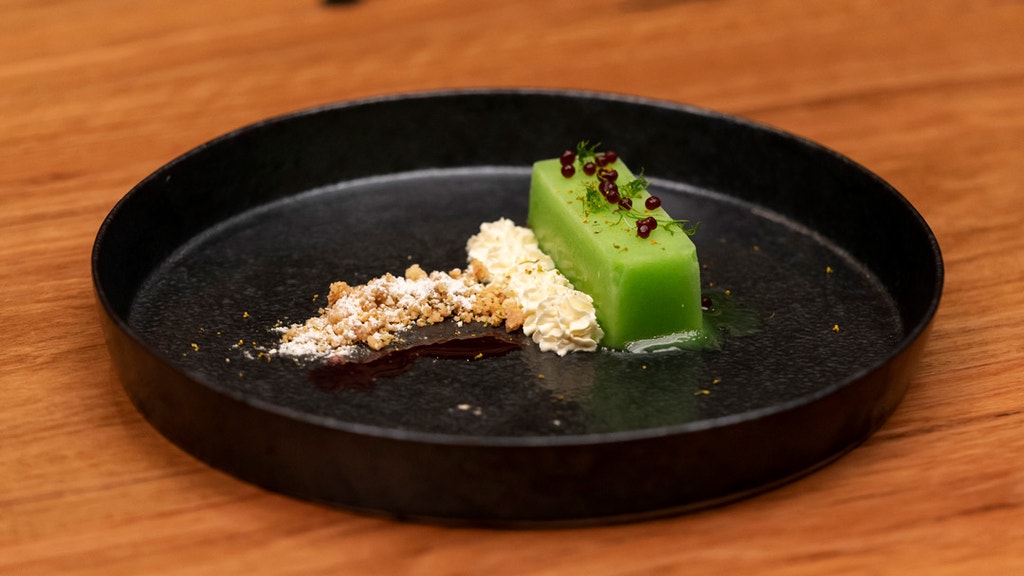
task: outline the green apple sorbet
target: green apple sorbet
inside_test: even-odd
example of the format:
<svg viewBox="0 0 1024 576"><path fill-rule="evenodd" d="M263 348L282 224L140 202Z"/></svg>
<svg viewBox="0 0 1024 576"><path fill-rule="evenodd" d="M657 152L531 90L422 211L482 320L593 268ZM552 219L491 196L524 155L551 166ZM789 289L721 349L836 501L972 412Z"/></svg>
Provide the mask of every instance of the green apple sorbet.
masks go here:
<svg viewBox="0 0 1024 576"><path fill-rule="evenodd" d="M529 201L528 224L534 232L541 247L576 288L593 297L598 321L605 333L600 344L608 348L637 351L667 347L686 347L690 343L698 346L703 333L699 263L695 246L689 237L696 229L684 220L674 220L648 192L646 180L633 174L621 159L611 152L602 153L582 142L574 152L567 152L560 158L537 161L533 167Z"/></svg>

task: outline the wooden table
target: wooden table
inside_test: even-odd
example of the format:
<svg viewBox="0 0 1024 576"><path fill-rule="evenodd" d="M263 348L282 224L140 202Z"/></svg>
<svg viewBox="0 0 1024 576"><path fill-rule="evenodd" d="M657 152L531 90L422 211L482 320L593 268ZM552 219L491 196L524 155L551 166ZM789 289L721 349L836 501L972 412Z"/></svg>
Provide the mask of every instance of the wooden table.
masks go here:
<svg viewBox="0 0 1024 576"><path fill-rule="evenodd" d="M367 0L329 6L310 0L64 0L6 0L0 8L0 316L6 339L0 356L0 573L214 574L644 574L1023 574L1024 566L1024 204L1024 3L1014 0L839 0L822 4L792 0L594 0L586 4L547 1ZM477 86L577 88L628 93L688 103L740 115L806 136L862 162L902 191L932 226L943 249L947 272L943 302L912 390L890 421L866 444L822 471L762 496L705 512L636 524L554 531L502 531L406 524L327 509L263 491L203 465L165 440L133 409L113 372L97 319L90 277L90 250L97 228L109 209L131 186L174 156L221 133L264 118L327 102L396 92Z"/></svg>

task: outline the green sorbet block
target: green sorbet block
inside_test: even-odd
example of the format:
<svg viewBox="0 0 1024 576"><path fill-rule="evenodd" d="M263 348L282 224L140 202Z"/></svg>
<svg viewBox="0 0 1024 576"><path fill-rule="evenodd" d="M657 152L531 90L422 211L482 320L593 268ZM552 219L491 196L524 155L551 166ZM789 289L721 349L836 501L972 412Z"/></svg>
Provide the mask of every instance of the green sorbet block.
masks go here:
<svg viewBox="0 0 1024 576"><path fill-rule="evenodd" d="M598 321L605 333L600 345L617 349L635 349L629 344L655 339L683 341L698 339L701 333L702 319L699 265L695 246L687 234L677 229L671 231L660 224L646 240L638 236L634 217L622 217L616 206L600 198L601 207L591 212L586 203L586 182L597 183L596 176L586 176L578 165L575 176L567 178L562 175L560 160L552 159L536 162L533 167L529 204L528 223L536 235L540 246L575 287L593 297ZM673 219L661 208L651 211L645 209L644 200L650 195L645 191L634 201L633 210L639 217L652 216L663 222ZM636 178L621 159L607 167L617 170L620 187Z"/></svg>

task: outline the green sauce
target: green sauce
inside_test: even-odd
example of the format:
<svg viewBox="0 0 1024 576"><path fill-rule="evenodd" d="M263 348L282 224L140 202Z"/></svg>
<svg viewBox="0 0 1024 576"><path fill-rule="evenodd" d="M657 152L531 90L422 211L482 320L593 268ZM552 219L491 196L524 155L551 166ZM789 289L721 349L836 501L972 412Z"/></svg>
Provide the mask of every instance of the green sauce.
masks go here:
<svg viewBox="0 0 1024 576"><path fill-rule="evenodd" d="M702 327L697 330L687 330L663 336L626 343L625 349L630 352L639 353L661 352L675 350L721 350L726 336L744 336L756 332L760 327L760 320L754 312L741 306L736 299L722 291L707 291L704 295L710 297L713 305L702 313Z"/></svg>

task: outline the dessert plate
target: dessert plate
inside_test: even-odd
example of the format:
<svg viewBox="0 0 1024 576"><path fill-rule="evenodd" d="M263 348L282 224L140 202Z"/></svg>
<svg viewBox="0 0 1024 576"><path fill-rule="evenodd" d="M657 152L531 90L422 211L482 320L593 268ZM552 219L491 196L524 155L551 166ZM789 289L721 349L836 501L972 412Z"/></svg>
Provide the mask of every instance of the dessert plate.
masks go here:
<svg viewBox="0 0 1024 576"><path fill-rule="evenodd" d="M941 253L927 224L898 192L863 167L812 142L748 121L676 104L608 94L519 90L470 90L385 97L326 106L260 122L201 145L146 177L115 206L98 232L93 254L94 284L110 353L127 393L140 412L173 443L213 466L273 491L366 513L428 521L513 526L602 523L678 513L751 495L809 473L861 443L887 419L904 395L939 301L943 275ZM400 274L410 263L441 270L465 266L464 243L482 222L506 217L525 224L530 165L584 139L602 141L648 177L670 214L701 222L696 237L705 291L716 304L708 314L722 336L716 349L639 354L602 351L557 357L513 334L510 348L482 355L421 356L373 374L338 373L320 363L273 356L279 326L306 320L324 302L331 281L358 283L388 272Z"/></svg>

